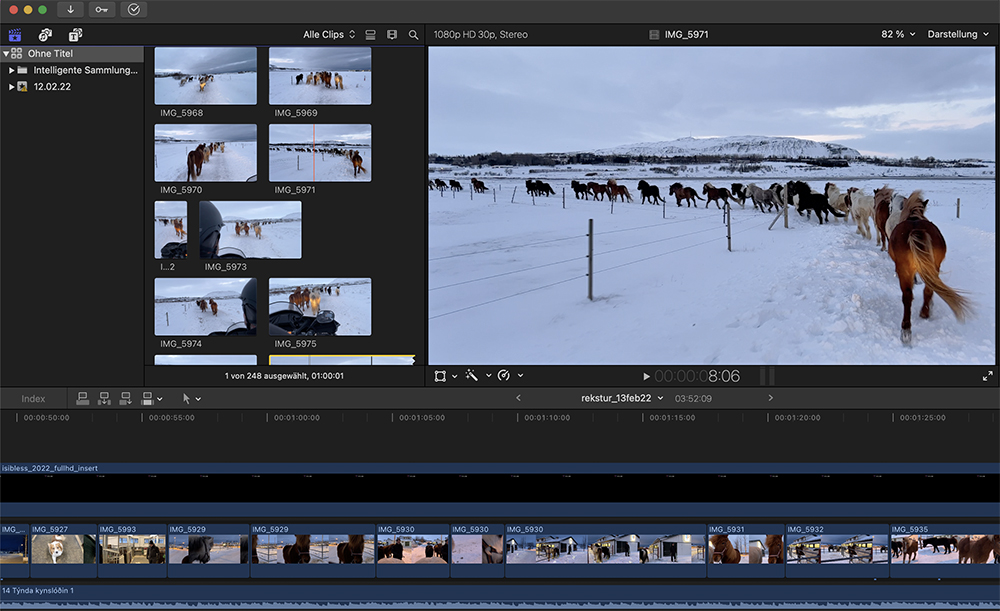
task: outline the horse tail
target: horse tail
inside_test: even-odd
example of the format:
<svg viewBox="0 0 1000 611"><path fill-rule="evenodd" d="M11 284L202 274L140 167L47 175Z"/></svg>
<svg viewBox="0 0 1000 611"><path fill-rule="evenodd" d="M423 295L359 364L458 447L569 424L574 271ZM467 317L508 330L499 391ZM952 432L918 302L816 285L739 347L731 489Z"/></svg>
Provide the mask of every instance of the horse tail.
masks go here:
<svg viewBox="0 0 1000 611"><path fill-rule="evenodd" d="M940 296L951 309L959 322L964 322L967 315L971 313L971 303L962 293L946 285L939 276L939 270L934 257L933 246L926 230L916 229L909 234L908 244L916 264L916 269L927 286Z"/></svg>
<svg viewBox="0 0 1000 611"><path fill-rule="evenodd" d="M194 163L191 151L189 152L187 160L187 181L191 181L194 174Z"/></svg>

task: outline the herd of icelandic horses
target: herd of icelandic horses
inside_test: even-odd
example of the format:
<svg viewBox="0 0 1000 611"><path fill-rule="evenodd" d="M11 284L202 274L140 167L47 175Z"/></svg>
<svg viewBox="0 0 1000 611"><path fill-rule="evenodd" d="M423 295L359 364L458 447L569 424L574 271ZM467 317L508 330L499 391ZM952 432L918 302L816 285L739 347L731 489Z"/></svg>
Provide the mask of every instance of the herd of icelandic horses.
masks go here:
<svg viewBox="0 0 1000 611"><path fill-rule="evenodd" d="M911 535L899 540L893 540L892 545L892 557L902 557L902 563L911 563L916 559L919 549L933 546L933 553L937 552L939 546L943 547L944 553L950 553L952 545L958 550L958 564L987 564L992 553L994 563L1000 563L1000 535L985 535L975 540L968 536L959 539L955 537L932 537L923 539L918 535Z"/></svg>
<svg viewBox="0 0 1000 611"><path fill-rule="evenodd" d="M203 143L198 145L194 150L189 152L187 156L187 181L196 181L201 174L203 164L207 164L212 154L216 152L225 153L225 142L214 142L209 144Z"/></svg>
<svg viewBox="0 0 1000 611"><path fill-rule="evenodd" d="M322 71L320 72L310 73L307 77L303 72L296 76L296 85L300 85L304 78L306 85L317 86L322 83L328 88L344 90L343 77L338 73L331 73L328 71Z"/></svg>
<svg viewBox="0 0 1000 611"><path fill-rule="evenodd" d="M1000 535L986 535L974 541L969 535L959 540L955 537L945 538L938 537L921 540L920 535L911 535L900 541L892 541L892 557L902 557L902 563L913 562L922 543L922 547L933 546L936 553L938 546L944 547L945 553L949 553L952 546L957 549L959 556L959 563L986 564L992 554L994 563L1000 563ZM741 554L734 546L727 535L712 535L709 546L711 556L710 563L737 564L741 562ZM783 564L784 552L781 535L766 535L765 546L768 551L768 564ZM759 548L752 547L748 550L749 564L762 564L762 553Z"/></svg>
<svg viewBox="0 0 1000 611"><path fill-rule="evenodd" d="M832 215L842 218L853 216L858 228L856 233L869 240L872 234L867 221L872 218L876 234L876 243L893 261L902 294L903 310L900 339L903 344L911 344L911 309L917 276L924 282L923 301L919 314L921 318L929 318L932 298L936 292L961 323L971 312L971 302L962 292L949 286L941 279L940 268L947 251L946 242L938 227L924 215L928 201L918 189L906 197L886 185L867 194L857 187L851 187L843 192L833 183L826 183L823 193L813 191L806 182L792 181L785 184L774 183L767 190L752 184L733 183L730 189L705 183L701 191L705 198L700 197L697 190L677 182L670 185L668 193L676 198L676 206L681 207L683 201L698 208L698 201L705 201L706 209L713 200L721 210L720 201L728 205L730 200L744 208L748 198L759 212L781 210L789 195L797 213L808 218L815 212L820 225ZM606 183L572 181L571 186L577 199L603 200L605 195L611 200L633 201L628 189L609 178ZM642 179L637 186L644 205L648 201L655 206L665 202L657 187ZM532 195L555 194L546 182L527 180L526 186ZM445 190L446 186L442 179L428 180L429 189ZM482 181L471 178L475 192L486 192L486 187ZM461 184L451 179L451 190L461 190Z"/></svg>

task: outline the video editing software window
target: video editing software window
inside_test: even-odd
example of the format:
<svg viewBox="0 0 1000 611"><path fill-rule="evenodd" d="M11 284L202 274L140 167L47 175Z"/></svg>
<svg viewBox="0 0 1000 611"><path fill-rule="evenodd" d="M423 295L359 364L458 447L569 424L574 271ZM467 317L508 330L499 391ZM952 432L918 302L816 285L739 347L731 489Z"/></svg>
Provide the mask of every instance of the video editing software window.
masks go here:
<svg viewBox="0 0 1000 611"><path fill-rule="evenodd" d="M1000 12L995 1L503 1L177 0L52 2L1 0L0 299L0 607L316 607L1000 607L1000 382L997 366L997 58Z"/></svg>

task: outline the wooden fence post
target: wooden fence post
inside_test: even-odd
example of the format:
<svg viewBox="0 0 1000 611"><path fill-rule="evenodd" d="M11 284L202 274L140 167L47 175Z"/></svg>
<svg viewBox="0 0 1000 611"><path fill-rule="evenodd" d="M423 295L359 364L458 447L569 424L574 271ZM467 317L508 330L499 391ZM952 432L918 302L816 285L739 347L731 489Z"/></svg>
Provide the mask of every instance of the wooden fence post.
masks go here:
<svg viewBox="0 0 1000 611"><path fill-rule="evenodd" d="M956 218L960 218L960 198L957 198L956 207Z"/></svg>
<svg viewBox="0 0 1000 611"><path fill-rule="evenodd" d="M563 187L562 190L562 206L564 210L565 208L565 202L566 204L565 195L565 187Z"/></svg>
<svg viewBox="0 0 1000 611"><path fill-rule="evenodd" d="M512 193L511 203L514 203L514 198L516 194L517 187L516 185Z"/></svg>

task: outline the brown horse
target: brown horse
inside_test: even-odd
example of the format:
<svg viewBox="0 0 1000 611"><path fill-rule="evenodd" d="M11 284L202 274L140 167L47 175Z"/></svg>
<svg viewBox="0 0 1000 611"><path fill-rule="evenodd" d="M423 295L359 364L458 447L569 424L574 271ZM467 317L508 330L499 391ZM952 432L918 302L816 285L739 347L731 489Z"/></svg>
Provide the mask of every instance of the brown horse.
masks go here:
<svg viewBox="0 0 1000 611"><path fill-rule="evenodd" d="M881 246L882 251L887 250L888 238L886 234L885 225L890 213L891 203L894 191L886 185L881 188L874 190L874 222L877 233L876 237L877 245Z"/></svg>
<svg viewBox="0 0 1000 611"><path fill-rule="evenodd" d="M716 188L710 183L704 183L702 194L707 196L706 207L714 200L718 209L722 209L719 203L719 199L728 204L730 199L737 200L727 188Z"/></svg>
<svg viewBox="0 0 1000 611"><path fill-rule="evenodd" d="M911 535L903 539L903 563L905 564L907 560L908 556L911 564L918 554L919 546L919 535Z"/></svg>
<svg viewBox="0 0 1000 611"><path fill-rule="evenodd" d="M702 200L694 189L689 187L684 187L680 182L670 185L669 194L675 196L677 201L677 206L681 208L681 200L683 199L687 201L688 207L691 207L692 200L697 208L697 200Z"/></svg>
<svg viewBox="0 0 1000 611"><path fill-rule="evenodd" d="M765 541L765 546L768 551L768 564L783 564L783 552L784 548L782 539L782 535L767 535Z"/></svg>
<svg viewBox="0 0 1000 611"><path fill-rule="evenodd" d="M994 563L1000 561L1000 535L986 535L973 542L968 535L958 542L959 564L971 563L976 564L986 564L992 551L994 557Z"/></svg>
<svg viewBox="0 0 1000 611"><path fill-rule="evenodd" d="M940 266L946 255L946 243L938 228L923 215L927 200L922 199L922 191L913 192L904 202L900 221L889 238L889 255L894 262L901 290L904 309L902 324L901 340L905 345L911 342L911 306L913 298L914 274L919 273L925 284L923 304L920 313L920 318L929 318L931 299L935 291L952 310L959 322L963 322L970 309L970 303L961 293L946 285L939 276Z"/></svg>
<svg viewBox="0 0 1000 611"><path fill-rule="evenodd" d="M610 196L613 202L619 197L624 201L634 202L626 186L624 185L610 185L608 187Z"/></svg>
<svg viewBox="0 0 1000 611"><path fill-rule="evenodd" d="M599 199L603 201L604 195L607 194L610 198L610 194L607 187L598 183L594 182L588 182L587 186L592 192L595 199Z"/></svg>
<svg viewBox="0 0 1000 611"><path fill-rule="evenodd" d="M260 224L258 223L253 226L255 234L258 239L261 239L262 230Z"/></svg>
<svg viewBox="0 0 1000 611"><path fill-rule="evenodd" d="M311 535L295 535L296 541L294 545L285 545L282 550L284 562L286 564L310 563L310 557Z"/></svg>
<svg viewBox="0 0 1000 611"><path fill-rule="evenodd" d="M211 308L213 315L217 315L218 310L218 306L217 302L213 301L215 300L211 298L209 300L209 304Z"/></svg>
<svg viewBox="0 0 1000 611"><path fill-rule="evenodd" d="M334 77L334 88L342 90L344 89L342 76L335 72Z"/></svg>
<svg viewBox="0 0 1000 611"><path fill-rule="evenodd" d="M342 564L359 564L363 563L364 539L364 535L349 535L349 541L338 544L337 551L339 562Z"/></svg>
<svg viewBox="0 0 1000 611"><path fill-rule="evenodd" d="M713 549L711 561L713 564L717 557L722 564L736 564L740 563L741 557L739 553L728 539L728 535L714 535L710 537L710 545Z"/></svg>
<svg viewBox="0 0 1000 611"><path fill-rule="evenodd" d="M359 170L366 174L367 174L367 170L362 166L363 160L361 156L356 152L354 152L351 158L353 164L354 170L354 177L357 177Z"/></svg>
<svg viewBox="0 0 1000 611"><path fill-rule="evenodd" d="M197 306L198 305L202 312L206 312L208 308L208 302L205 300L198 300L195 302Z"/></svg>
<svg viewBox="0 0 1000 611"><path fill-rule="evenodd" d="M204 151L205 149L204 144L200 144L195 150L189 152L187 158L187 181L195 181L198 175L199 177L202 170L202 166L205 160Z"/></svg>

